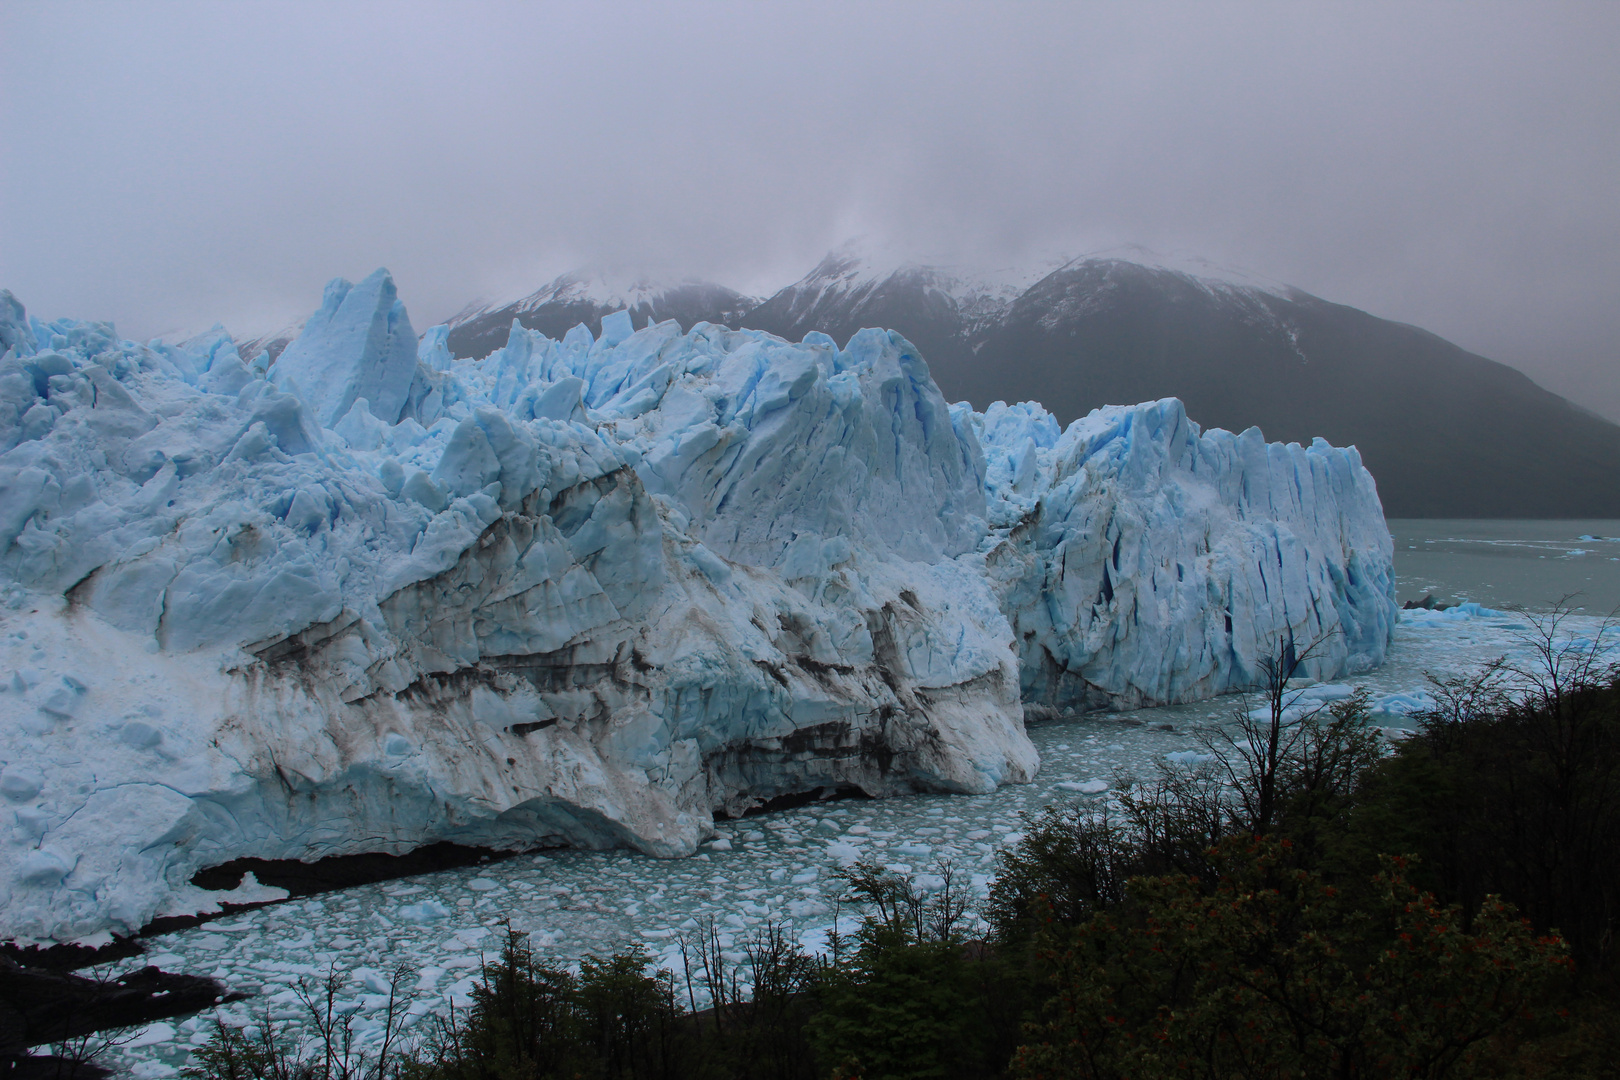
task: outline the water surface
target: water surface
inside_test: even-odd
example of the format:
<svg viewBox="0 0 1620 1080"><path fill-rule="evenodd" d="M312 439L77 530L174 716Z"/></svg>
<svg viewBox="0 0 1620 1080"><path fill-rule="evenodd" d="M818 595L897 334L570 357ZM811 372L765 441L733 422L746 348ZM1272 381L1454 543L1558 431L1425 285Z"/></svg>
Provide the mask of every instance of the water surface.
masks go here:
<svg viewBox="0 0 1620 1080"><path fill-rule="evenodd" d="M1395 545L1395 564L1399 601L1420 600L1431 593L1438 601L1474 600L1488 607L1545 611L1568 595L1570 606L1587 614L1607 614L1620 608L1620 520L1503 520L1391 519L1388 523Z"/></svg>

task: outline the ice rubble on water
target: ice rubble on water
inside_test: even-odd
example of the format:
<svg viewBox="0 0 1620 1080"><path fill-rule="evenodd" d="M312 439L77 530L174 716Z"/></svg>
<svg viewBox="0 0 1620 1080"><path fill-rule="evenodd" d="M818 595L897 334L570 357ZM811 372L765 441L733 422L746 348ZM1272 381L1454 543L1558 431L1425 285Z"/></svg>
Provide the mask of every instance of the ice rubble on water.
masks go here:
<svg viewBox="0 0 1620 1080"><path fill-rule="evenodd" d="M508 345L480 361L452 361L440 326L417 339L386 271L357 284L335 281L301 336L276 362L241 356L222 328L178 346L120 341L108 323L30 320L9 293L0 293L0 716L0 936L68 940L219 902L189 883L197 869L245 856L307 859L445 840L498 847L627 845L661 857L691 853L719 814L814 790L983 792L1031 778L1039 764L1022 723L1031 714L1194 700L1247 682L1271 642L1333 635L1312 672L1323 679L1378 664L1394 630L1391 547L1372 480L1352 448L1266 444L1259 433L1200 432L1175 400L1100 410L1062 430L1038 405L948 406L914 348L896 334L865 329L845 344L667 322L634 331L625 313L554 342L514 326Z"/></svg>

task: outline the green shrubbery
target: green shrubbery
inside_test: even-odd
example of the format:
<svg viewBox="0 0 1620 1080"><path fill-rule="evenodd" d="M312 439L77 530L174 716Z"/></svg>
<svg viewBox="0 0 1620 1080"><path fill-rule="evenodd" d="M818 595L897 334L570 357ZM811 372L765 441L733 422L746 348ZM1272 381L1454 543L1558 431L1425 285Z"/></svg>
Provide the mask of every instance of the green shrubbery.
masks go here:
<svg viewBox="0 0 1620 1080"><path fill-rule="evenodd" d="M821 966L812 993L814 1012L809 1021L810 1040L819 1060L831 1066L835 1075L877 1078L965 1078L997 1075L1018 1044L1024 1013L1036 1001L1021 973L982 941L969 941L962 931L968 903L951 865L940 865L942 886L927 895L918 891L911 879L863 861L849 870L850 900L866 912L852 941L834 940L832 961Z"/></svg>
<svg viewBox="0 0 1620 1080"><path fill-rule="evenodd" d="M188 1073L199 1080L658 1078L1142 1078L1615 1076L1620 1062L1616 918L1620 915L1620 680L1595 664L1595 650L1557 647L1554 622L1545 627L1534 670L1494 665L1473 679L1436 683L1437 707L1393 750L1368 727L1364 694L1302 712L1290 677L1309 651L1281 650L1266 674L1261 708L1244 708L1226 729L1204 733L1201 764L1161 764L1149 778L1119 778L1112 800L1052 806L1030 821L1023 840L1004 853L983 912L989 939L968 940L967 900L948 864L931 892L872 863L848 870L848 901L864 914L860 929L817 959L801 953L780 927L765 927L746 945L747 964L729 964L712 924L683 942L687 968L679 981L638 951L583 962L577 974L539 964L520 934L509 933L466 1008L401 1057L392 1025L384 1057L362 1061L326 994L304 993L318 1037L301 1048L281 1044L268 1021L248 1036L222 1027Z"/></svg>
<svg viewBox="0 0 1620 1080"><path fill-rule="evenodd" d="M1055 994L1015 1061L1015 1075L1030 1077L1436 1077L1491 1059L1496 1049L1486 1043L1530 1018L1566 973L1568 963L1561 940L1537 934L1510 906L1492 899L1470 919L1410 886L1397 859L1371 880L1372 900L1328 884L1323 875L1297 866L1297 853L1288 841L1233 837L1215 848L1213 880L1177 874L1133 879L1130 902L1097 913L1074 927L1054 927L1037 934L1038 958L1050 969Z"/></svg>

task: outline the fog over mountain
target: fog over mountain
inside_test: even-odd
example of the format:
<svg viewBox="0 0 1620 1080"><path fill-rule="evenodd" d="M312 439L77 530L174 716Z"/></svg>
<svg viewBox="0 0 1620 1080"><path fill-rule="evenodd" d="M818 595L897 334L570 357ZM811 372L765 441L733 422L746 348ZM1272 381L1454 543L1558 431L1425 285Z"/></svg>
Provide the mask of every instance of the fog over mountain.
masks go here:
<svg viewBox="0 0 1620 1080"><path fill-rule="evenodd" d="M420 326L448 319L474 296L504 302L579 266L651 268L768 298L853 234L885 241L927 265L1028 266L1130 242L1241 267L1382 317L1425 327L1468 350L1512 365L1587 408L1620 419L1620 200L1618 7L1612 4L1438 5L967 4L446 5L414 4L3 4L0 21L0 280L41 316L110 319L130 338L196 333L221 320L235 335L258 339L305 317L312 287L388 265Z"/></svg>
<svg viewBox="0 0 1620 1080"><path fill-rule="evenodd" d="M1081 257L1051 270L984 272L889 261L850 245L829 254L802 279L759 301L722 286L692 281L663 285L647 276L625 286L588 273L566 274L521 301L467 309L452 322L448 345L457 356L482 357L505 343L514 322L557 339L580 322L599 332L603 315L629 309L636 326L666 319L762 329L796 342L817 331L842 344L864 327L893 327L918 346L946 396L984 409L994 401L1039 400L1065 424L1102 405L1179 397L1195 422L1236 431L1258 425L1269 438L1310 444L1315 437L1359 448L1391 517L1620 517L1620 427L1535 384L1519 371L1467 351L1423 329L1382 319L1290 287L1111 257Z"/></svg>

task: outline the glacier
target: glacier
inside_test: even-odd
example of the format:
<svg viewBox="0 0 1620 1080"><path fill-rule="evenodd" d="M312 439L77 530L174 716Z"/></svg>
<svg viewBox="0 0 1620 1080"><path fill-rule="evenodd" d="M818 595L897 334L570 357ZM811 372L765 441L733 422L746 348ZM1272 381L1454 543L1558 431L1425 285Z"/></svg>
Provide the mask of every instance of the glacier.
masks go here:
<svg viewBox="0 0 1620 1080"><path fill-rule="evenodd" d="M180 344L124 341L108 323L35 319L0 291L0 711L0 938L71 941L275 893L247 880L235 894L193 887L196 871L241 857L312 859L445 841L499 848L627 846L657 856L690 855L722 816L810 793L982 792L1032 779L1039 765L1025 719L1194 700L1246 686L1279 640L1320 641L1308 673L1327 680L1380 664L1396 627L1391 545L1373 481L1353 448L1267 444L1259 432L1200 431L1175 399L1100 410L1062 429L1038 404L948 405L914 346L883 329L793 343L761 332L665 322L636 327L625 311L552 340L514 324L505 346L477 361L451 358L443 326L416 338L390 276L381 270L356 286L339 279L282 355L244 358L221 327Z"/></svg>

